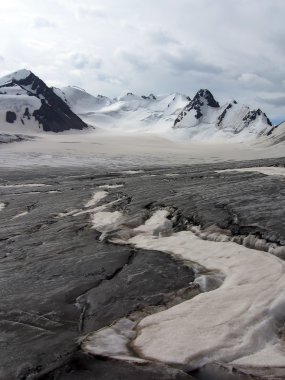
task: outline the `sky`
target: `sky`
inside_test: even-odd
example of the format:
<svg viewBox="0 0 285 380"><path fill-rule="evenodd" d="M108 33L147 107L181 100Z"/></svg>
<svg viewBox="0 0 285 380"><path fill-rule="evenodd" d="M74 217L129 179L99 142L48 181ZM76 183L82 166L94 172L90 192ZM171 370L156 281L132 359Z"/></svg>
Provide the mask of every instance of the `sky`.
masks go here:
<svg viewBox="0 0 285 380"><path fill-rule="evenodd" d="M254 108L259 107L275 122L285 120L285 0L94 0L0 0L0 76L24 68L30 69L50 86L62 87L72 85L80 86L92 94L101 94L113 97L132 92L140 95L152 93L157 94L180 92L193 97L200 88L208 88L220 103L235 99Z"/></svg>

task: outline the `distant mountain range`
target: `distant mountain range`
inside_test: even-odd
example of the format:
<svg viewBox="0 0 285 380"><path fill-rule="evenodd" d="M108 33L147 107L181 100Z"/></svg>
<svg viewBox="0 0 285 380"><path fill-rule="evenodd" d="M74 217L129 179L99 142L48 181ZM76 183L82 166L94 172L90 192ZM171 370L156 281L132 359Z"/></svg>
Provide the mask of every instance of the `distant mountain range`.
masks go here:
<svg viewBox="0 0 285 380"><path fill-rule="evenodd" d="M61 132L72 129L83 130L90 126L106 129L141 132L167 133L189 139L204 140L223 138L250 140L258 138L266 138L271 143L279 143L285 140L285 122L273 127L265 113L259 109L254 110L234 100L223 105L219 104L208 89L200 89L192 99L188 96L178 93L174 93L167 95L146 95L140 96L129 93L121 97L112 99L102 95L93 96L81 88L74 86L65 87L61 89L48 86L30 71L26 70L21 70L0 79L0 131L23 133L37 130L42 131Z"/></svg>

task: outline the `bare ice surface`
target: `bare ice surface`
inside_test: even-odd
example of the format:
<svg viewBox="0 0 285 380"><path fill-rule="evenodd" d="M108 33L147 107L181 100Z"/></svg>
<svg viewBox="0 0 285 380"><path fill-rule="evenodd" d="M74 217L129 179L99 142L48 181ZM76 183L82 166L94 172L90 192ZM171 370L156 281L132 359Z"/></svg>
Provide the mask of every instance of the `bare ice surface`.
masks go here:
<svg viewBox="0 0 285 380"><path fill-rule="evenodd" d="M129 133L121 134L108 133L97 130L89 133L76 133L72 132L59 134L48 133L44 134L35 134L35 139L18 143L4 144L0 148L0 167L9 167L49 166L54 167L70 166L77 167L88 166L107 167L111 169L127 170L129 175L139 173L137 167L141 165L172 165L202 163L218 161L280 157L284 155L284 146L281 144L271 147L243 142L239 143L201 142L176 140L154 134L142 133ZM135 173L130 169L136 166Z"/></svg>

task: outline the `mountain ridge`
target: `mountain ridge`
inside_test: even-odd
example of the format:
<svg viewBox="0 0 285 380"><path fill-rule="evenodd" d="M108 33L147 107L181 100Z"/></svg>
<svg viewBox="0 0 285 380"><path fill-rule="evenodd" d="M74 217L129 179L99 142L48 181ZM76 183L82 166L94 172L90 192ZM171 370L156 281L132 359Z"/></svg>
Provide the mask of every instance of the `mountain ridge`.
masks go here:
<svg viewBox="0 0 285 380"><path fill-rule="evenodd" d="M0 123L6 126L17 125L22 129L16 133L22 133L24 126L44 131L61 132L72 129L77 130L82 130L90 126L126 132L148 132L189 139L204 140L218 138L250 140L270 136L270 141L285 141L285 137L282 131L283 125L273 126L266 114L260 108L252 109L248 106L232 100L222 105L217 101L209 89L199 89L192 99L187 95L176 92L171 94L159 95L152 93L148 95L139 95L129 92L122 96L112 99L103 95L94 96L78 86L67 86L62 88L48 87L42 80L29 70L23 69L0 78Z"/></svg>
<svg viewBox="0 0 285 380"><path fill-rule="evenodd" d="M37 76L29 70L23 69L1 78L0 79L0 113L2 117L1 122L5 118L6 123L13 124L17 122L19 126L27 124L33 127L42 128L43 131L60 132L67 130L74 129L82 130L88 127L75 113L73 113L67 103L63 100Z"/></svg>

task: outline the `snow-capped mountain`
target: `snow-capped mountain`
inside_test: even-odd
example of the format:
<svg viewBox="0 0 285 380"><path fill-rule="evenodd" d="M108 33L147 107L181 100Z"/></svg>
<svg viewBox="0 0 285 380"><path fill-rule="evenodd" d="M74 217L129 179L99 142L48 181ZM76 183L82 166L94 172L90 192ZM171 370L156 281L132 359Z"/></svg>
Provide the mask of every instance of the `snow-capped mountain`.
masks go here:
<svg viewBox="0 0 285 380"><path fill-rule="evenodd" d="M182 94L176 93L168 95L156 95L152 94L139 96L130 92L120 97L113 99L100 95L96 96L89 94L84 90L74 86L70 86L62 89L53 89L57 95L61 97L86 123L106 129L134 131L140 130L145 131L160 131L171 127L177 116L190 100L188 96Z"/></svg>
<svg viewBox="0 0 285 380"><path fill-rule="evenodd" d="M197 140L226 139L237 139L248 140L263 137L272 143L278 143L285 140L285 123L274 128L267 116L260 109L254 110L234 100L222 105L216 100L209 90L203 89L198 91L191 101L189 96L178 93L174 93L167 95L137 95L129 92L122 96L112 99L102 95L95 96L76 86L68 86L61 89L53 87L49 88L43 81L28 70L21 70L0 79L0 125L2 133L30 133L36 131L45 131L60 132L72 129L81 130L87 128L87 124L107 130L119 132L151 132L181 138L185 138Z"/></svg>
<svg viewBox="0 0 285 380"><path fill-rule="evenodd" d="M65 101L76 114L83 114L89 112L91 112L95 110L111 104L112 100L105 96L101 95L94 96L79 87L75 86L68 86L61 89L55 88L54 86L53 91L64 101Z"/></svg>
<svg viewBox="0 0 285 380"><path fill-rule="evenodd" d="M272 124L266 115L260 109L256 110L251 110L248 106L240 104L234 100L222 106L216 101L210 91L202 88L181 112L176 119L173 126L174 129L184 129L190 137L194 138L227 137L236 137L249 139L267 135L272 128Z"/></svg>
<svg viewBox="0 0 285 380"><path fill-rule="evenodd" d="M72 129L82 130L88 126L73 112L65 101L60 97L39 78L30 71L24 69L0 78L0 125L2 130L22 132L42 130L45 131L60 132Z"/></svg>

